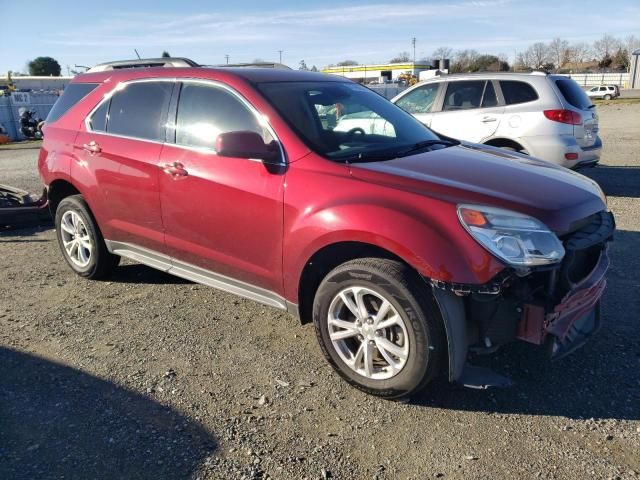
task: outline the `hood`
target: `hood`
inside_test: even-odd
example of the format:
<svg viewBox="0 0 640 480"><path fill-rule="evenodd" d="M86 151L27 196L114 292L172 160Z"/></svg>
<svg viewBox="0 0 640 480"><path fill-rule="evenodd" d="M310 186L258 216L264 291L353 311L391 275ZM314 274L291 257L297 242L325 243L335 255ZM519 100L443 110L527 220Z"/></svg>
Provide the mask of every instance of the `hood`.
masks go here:
<svg viewBox="0 0 640 480"><path fill-rule="evenodd" d="M558 234L563 234L573 229L572 224L606 208L604 196L599 186L589 178L560 166L531 157L483 145L466 144L427 152L392 160L351 164L351 172L355 178L408 190L445 200L452 203L475 203L513 210L533 216L541 221Z"/></svg>

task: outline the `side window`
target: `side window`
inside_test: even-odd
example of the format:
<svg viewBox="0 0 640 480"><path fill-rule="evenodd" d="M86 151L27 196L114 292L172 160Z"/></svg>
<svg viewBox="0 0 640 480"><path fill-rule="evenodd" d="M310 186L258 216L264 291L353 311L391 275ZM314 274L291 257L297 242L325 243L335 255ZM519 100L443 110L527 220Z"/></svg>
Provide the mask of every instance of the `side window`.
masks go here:
<svg viewBox="0 0 640 480"><path fill-rule="evenodd" d="M527 83L519 81L500 81L500 86L507 105L523 103L536 100L538 96L535 90Z"/></svg>
<svg viewBox="0 0 640 480"><path fill-rule="evenodd" d="M440 83L431 83L415 89L401 98L396 103L396 105L408 112L413 114L420 113L429 113L432 109L439 87Z"/></svg>
<svg viewBox="0 0 640 480"><path fill-rule="evenodd" d="M482 106L484 108L497 106L498 102L495 90L491 81L487 81L486 84L484 94L483 93Z"/></svg>
<svg viewBox="0 0 640 480"><path fill-rule="evenodd" d="M144 139L165 141L165 127L170 99L173 86L173 82L140 82L127 84L121 90L117 90L111 99L106 130L109 133Z"/></svg>
<svg viewBox="0 0 640 480"><path fill-rule="evenodd" d="M51 123L57 120L88 94L96 88L98 84L94 83L72 83L65 88L61 97L55 102L46 119L46 123Z"/></svg>
<svg viewBox="0 0 640 480"><path fill-rule="evenodd" d="M183 83L181 90L178 105L176 121L176 143L180 145L213 149L217 138L219 134L234 131L251 131L256 132L263 136L265 143L270 143L273 139L265 128L261 126L255 115L235 96L229 92L219 87L193 83Z"/></svg>
<svg viewBox="0 0 640 480"><path fill-rule="evenodd" d="M101 104L99 108L95 110L93 114L89 120L89 124L92 131L105 132L107 124L108 112L110 101L106 101Z"/></svg>
<svg viewBox="0 0 640 480"><path fill-rule="evenodd" d="M445 96L443 107L443 111L461 110L475 108L480 106L485 84L485 80L480 81L459 81L449 82Z"/></svg>
<svg viewBox="0 0 640 480"><path fill-rule="evenodd" d="M606 87L601 87L600 86L599 91L606 91Z"/></svg>

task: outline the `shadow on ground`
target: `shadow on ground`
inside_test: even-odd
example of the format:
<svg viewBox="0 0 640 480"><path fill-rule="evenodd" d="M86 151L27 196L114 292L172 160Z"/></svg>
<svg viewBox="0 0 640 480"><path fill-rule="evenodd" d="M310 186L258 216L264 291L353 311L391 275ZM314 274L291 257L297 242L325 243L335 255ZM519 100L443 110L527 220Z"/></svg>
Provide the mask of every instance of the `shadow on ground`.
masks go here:
<svg viewBox="0 0 640 480"><path fill-rule="evenodd" d="M114 271L112 275L104 280L120 283L153 284L189 284L193 282L141 264L128 264L121 265Z"/></svg>
<svg viewBox="0 0 640 480"><path fill-rule="evenodd" d="M596 181L601 187L607 196L632 197L640 197L640 167L598 165L598 166L581 170L578 172Z"/></svg>
<svg viewBox="0 0 640 480"><path fill-rule="evenodd" d="M72 368L7 348L0 348L0 479L63 478L146 478L151 479L188 478L216 447L214 437L201 426L183 415L146 397Z"/></svg>
<svg viewBox="0 0 640 480"><path fill-rule="evenodd" d="M602 302L603 324L599 332L583 347L567 357L556 362L548 363L541 351L523 342L518 342L508 345L496 355L478 358L473 362L507 375L515 381L516 385L507 389L471 390L449 384L443 381L433 385L421 397L414 400L415 404L439 408L496 413L557 416L577 419L591 418L640 420L640 330L638 326L640 309L640 232L618 230L610 247L612 265L608 275L608 285Z"/></svg>

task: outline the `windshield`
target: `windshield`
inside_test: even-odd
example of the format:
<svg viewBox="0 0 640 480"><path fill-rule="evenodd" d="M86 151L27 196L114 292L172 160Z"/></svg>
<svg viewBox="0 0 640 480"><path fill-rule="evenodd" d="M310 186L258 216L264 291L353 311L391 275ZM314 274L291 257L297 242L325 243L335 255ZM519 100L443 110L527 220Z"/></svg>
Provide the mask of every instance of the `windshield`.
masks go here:
<svg viewBox="0 0 640 480"><path fill-rule="evenodd" d="M259 89L308 146L321 155L337 161L369 161L389 159L408 154L424 148L444 148L455 143L442 140L412 116L379 95L360 85L354 83L325 81L321 82L279 82L258 84Z"/></svg>

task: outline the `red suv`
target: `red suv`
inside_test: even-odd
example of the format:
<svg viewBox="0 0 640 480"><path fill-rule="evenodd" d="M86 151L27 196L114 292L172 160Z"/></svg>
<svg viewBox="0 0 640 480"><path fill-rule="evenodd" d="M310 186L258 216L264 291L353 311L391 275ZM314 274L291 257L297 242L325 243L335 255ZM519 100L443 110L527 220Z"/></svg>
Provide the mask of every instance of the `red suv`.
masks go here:
<svg viewBox="0 0 640 480"><path fill-rule="evenodd" d="M395 398L417 391L439 374L471 386L500 384L503 379L471 365L468 359L517 339L547 347L556 358L579 346L599 326L599 301L606 285L607 245L615 226L599 185L581 175L543 161L483 145L466 144L436 135L407 113L365 87L336 76L280 69L188 67L170 68L114 68L79 76L69 85L47 119L39 164L64 259L78 275L91 279L105 277L123 257L290 312L305 322L313 321L323 354L342 377L367 393ZM358 127L345 132L333 129L342 115L379 119L370 132Z"/></svg>

